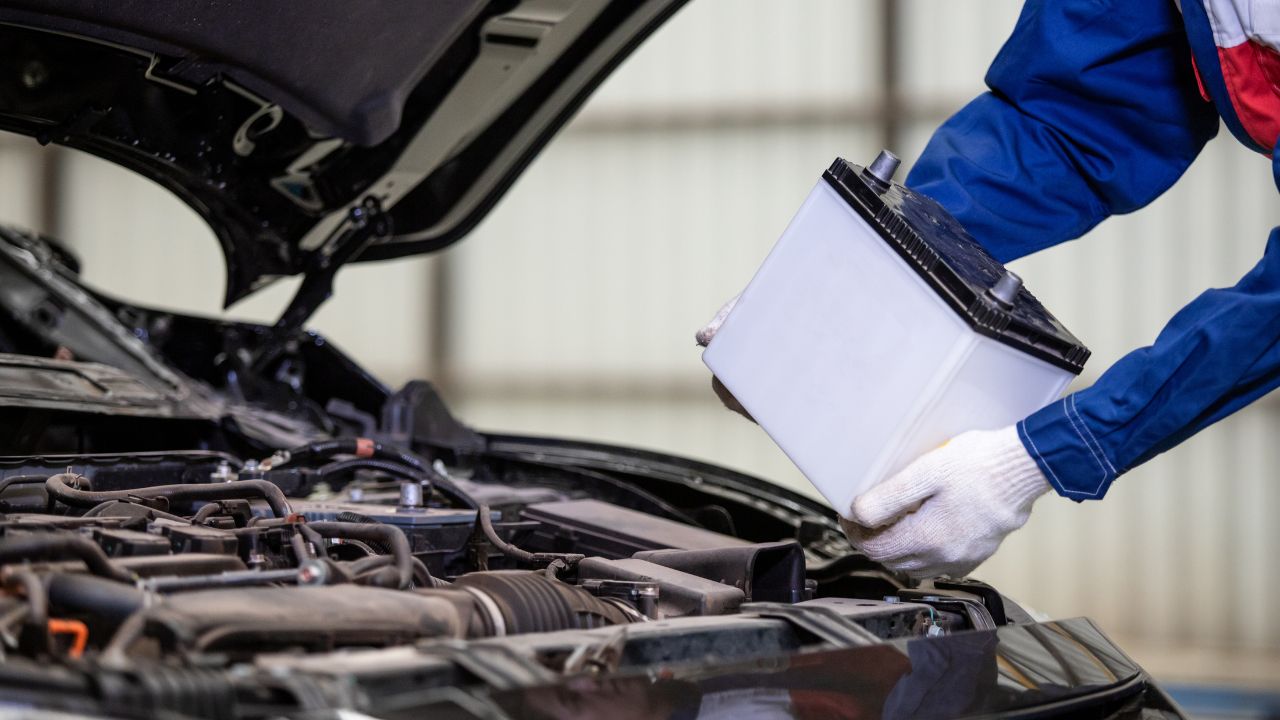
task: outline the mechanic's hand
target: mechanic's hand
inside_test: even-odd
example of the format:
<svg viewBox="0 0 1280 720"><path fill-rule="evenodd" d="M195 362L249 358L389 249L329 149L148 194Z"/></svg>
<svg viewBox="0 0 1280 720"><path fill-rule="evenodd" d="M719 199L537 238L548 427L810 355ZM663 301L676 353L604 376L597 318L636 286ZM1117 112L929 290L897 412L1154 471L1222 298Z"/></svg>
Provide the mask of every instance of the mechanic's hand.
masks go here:
<svg viewBox="0 0 1280 720"><path fill-rule="evenodd" d="M967 432L923 456L892 477L855 499L848 519L841 518L841 524L854 547L874 561L918 579L946 576L963 577L992 555L1006 535L1026 523L1034 501L1050 489L1048 481L1023 446L1013 425L1000 430Z"/></svg>
<svg viewBox="0 0 1280 720"><path fill-rule="evenodd" d="M695 338L698 345L704 347L708 345L736 304L740 296L735 296L726 303L721 308L707 325L696 332ZM721 382L718 378L712 377L712 388L716 395L727 408L754 422L753 418Z"/></svg>

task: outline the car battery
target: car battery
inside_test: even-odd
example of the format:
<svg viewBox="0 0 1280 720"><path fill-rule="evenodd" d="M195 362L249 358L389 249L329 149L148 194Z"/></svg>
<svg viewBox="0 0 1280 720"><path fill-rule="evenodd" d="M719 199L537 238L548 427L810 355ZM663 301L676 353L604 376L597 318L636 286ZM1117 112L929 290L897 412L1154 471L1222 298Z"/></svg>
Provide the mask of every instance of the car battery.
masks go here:
<svg viewBox="0 0 1280 720"><path fill-rule="evenodd" d="M1008 426L1054 400L1082 370L1090 352L1023 287L1021 280L992 257L935 201L892 182L899 160L885 151L867 169L838 158L823 175L744 291L703 354L704 362L838 512L847 513L855 497L961 432Z"/></svg>

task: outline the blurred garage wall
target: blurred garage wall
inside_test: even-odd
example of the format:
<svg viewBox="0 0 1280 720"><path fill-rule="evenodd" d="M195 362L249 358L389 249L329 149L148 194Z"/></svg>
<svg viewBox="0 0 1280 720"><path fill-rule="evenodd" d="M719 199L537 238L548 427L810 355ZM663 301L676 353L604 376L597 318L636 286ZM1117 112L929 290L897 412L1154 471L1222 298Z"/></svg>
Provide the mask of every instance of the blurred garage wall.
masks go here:
<svg viewBox="0 0 1280 720"><path fill-rule="evenodd" d="M434 258L349 268L339 276L337 297L321 310L313 324L393 385L420 376L436 378L462 418L482 428L598 439L671 451L723 464L812 492L758 428L722 410L709 391L692 332L745 283L820 173L836 154L864 162L885 144L911 162L935 125L981 90L981 74L1014 23L1016 0L695 0L618 71L465 243ZM1280 506L1280 401L1271 397L1119 481L1105 502L1078 505L1052 497L1041 502L1033 520L977 574L1049 616L1091 615L1147 665L1166 677L1208 680L1236 675L1254 683L1280 683L1280 628L1267 601L1280 595L1280 525L1269 515ZM1256 261L1280 212L1268 165L1223 134L1176 189L1140 215L1112 220L1089 237L1017 264L1030 287L1095 351L1086 381L1128 350L1150 341L1173 312L1203 289L1232 283ZM0 212L5 219L55 231L82 254L91 282L138 301L206 313L217 313L224 276L216 244L190 212L150 184L87 157L37 150L34 143L0 140ZM230 310L229 315L272 320L296 285L287 281Z"/></svg>

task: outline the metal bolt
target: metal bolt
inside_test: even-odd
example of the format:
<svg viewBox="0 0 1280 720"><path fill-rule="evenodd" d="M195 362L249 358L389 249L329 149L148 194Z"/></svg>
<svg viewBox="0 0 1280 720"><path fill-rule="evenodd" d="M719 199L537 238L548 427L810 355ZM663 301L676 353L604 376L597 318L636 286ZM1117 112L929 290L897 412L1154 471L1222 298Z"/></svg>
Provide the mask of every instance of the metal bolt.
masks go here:
<svg viewBox="0 0 1280 720"><path fill-rule="evenodd" d="M239 479L258 479L262 476L259 464L256 460L245 460L240 470L239 475Z"/></svg>
<svg viewBox="0 0 1280 720"><path fill-rule="evenodd" d="M1006 271L1004 274L989 291L992 297L1005 306L1012 306L1023 284L1021 277L1010 271Z"/></svg>
<svg viewBox="0 0 1280 720"><path fill-rule="evenodd" d="M883 149L867 169L868 174L886 185L891 183L901 163L900 159L890 151Z"/></svg>
<svg viewBox="0 0 1280 720"><path fill-rule="evenodd" d="M423 486L417 482L409 481L405 481L400 484L400 506L408 508L415 508L423 506Z"/></svg>
<svg viewBox="0 0 1280 720"><path fill-rule="evenodd" d="M299 566L297 574L297 581L299 585L321 585L325 584L328 575L328 571L325 565L315 560L308 560Z"/></svg>
<svg viewBox="0 0 1280 720"><path fill-rule="evenodd" d="M232 470L228 462L223 461L218 464L215 471L211 475L212 482L231 482L236 479L236 475Z"/></svg>

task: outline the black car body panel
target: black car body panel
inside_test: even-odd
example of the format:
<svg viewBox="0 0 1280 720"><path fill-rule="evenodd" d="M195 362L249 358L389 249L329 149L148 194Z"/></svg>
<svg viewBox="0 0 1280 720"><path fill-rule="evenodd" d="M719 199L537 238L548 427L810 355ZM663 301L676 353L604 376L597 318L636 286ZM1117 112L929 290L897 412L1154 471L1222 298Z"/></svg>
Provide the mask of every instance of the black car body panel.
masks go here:
<svg viewBox="0 0 1280 720"><path fill-rule="evenodd" d="M173 192L206 220L221 244L228 265L226 303L232 303L278 276L325 271L336 262L386 259L441 249L462 237L488 212L528 163L598 85L635 47L683 4L684 0L608 0L569 3L546 0L459 0L423 2L379 0L358 6L328 0L298 6L257 3L171 4L45 0L0 3L0 128L90 152L141 173ZM364 209L375 208L380 220L363 231Z"/></svg>
<svg viewBox="0 0 1280 720"><path fill-rule="evenodd" d="M1006 627L932 639L898 640L889 644L796 654L771 660L754 659L714 667L683 668L661 678L636 675L506 691L495 694L491 701L511 718L587 717L608 715L617 719L649 717L691 718L717 713L716 717L809 717L894 719L998 715L1008 717L1055 712L1094 717L1123 716L1141 711L1153 719L1175 710L1143 673L1088 620L1075 619L1048 623Z"/></svg>
<svg viewBox="0 0 1280 720"><path fill-rule="evenodd" d="M495 11L487 0L437 0L427 3L404 0L371 0L361 4L355 16L351 4L340 0L315 0L304 4L160 3L134 0L106 3L89 0L9 0L0 11L0 22L41 29L165 56L171 60L151 69L151 74L177 84L198 85L223 74L259 96L271 98L285 110L325 136L342 137L366 147L385 140L399 127L406 98L446 51L482 13Z"/></svg>

